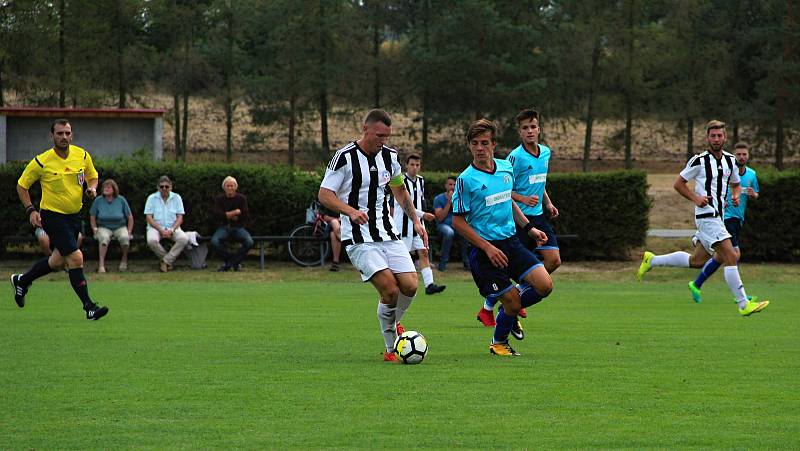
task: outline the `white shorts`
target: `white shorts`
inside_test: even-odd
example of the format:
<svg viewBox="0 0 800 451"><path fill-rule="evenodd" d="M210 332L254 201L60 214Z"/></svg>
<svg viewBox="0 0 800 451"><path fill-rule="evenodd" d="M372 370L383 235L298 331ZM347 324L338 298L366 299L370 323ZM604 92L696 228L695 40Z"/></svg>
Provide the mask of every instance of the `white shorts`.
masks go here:
<svg viewBox="0 0 800 451"><path fill-rule="evenodd" d="M409 252L413 252L413 251L426 249L424 245L423 241L421 237L417 235L418 236L413 236L401 237L402 242L404 243Z"/></svg>
<svg viewBox="0 0 800 451"><path fill-rule="evenodd" d="M385 269L391 270L393 274L402 273L415 273L416 269L405 245L400 241L385 241L383 242L372 242L353 244L346 247L346 251L352 264L360 271L362 280L365 282L369 280L378 272Z"/></svg>
<svg viewBox="0 0 800 451"><path fill-rule="evenodd" d="M695 220L697 231L692 240L693 243L700 242L709 254L713 255L715 252L713 245L731 237L730 233L727 230L721 218L717 217L710 218L701 218Z"/></svg>

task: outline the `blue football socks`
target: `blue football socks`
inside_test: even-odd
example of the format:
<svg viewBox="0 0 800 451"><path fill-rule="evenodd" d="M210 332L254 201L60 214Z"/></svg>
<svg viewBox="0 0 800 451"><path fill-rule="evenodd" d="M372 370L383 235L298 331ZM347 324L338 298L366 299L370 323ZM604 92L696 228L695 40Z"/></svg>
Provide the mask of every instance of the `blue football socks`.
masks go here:
<svg viewBox="0 0 800 451"><path fill-rule="evenodd" d="M705 264L698 275L694 283L699 290L703 284L721 265L721 263L717 262L712 256Z"/></svg>
<svg viewBox="0 0 800 451"><path fill-rule="evenodd" d="M526 308L536 304L544 298L534 288L526 282L525 282L517 286L520 292L521 304L523 308Z"/></svg>
<svg viewBox="0 0 800 451"><path fill-rule="evenodd" d="M508 337L516 321L516 316L505 315L504 308L501 307L496 317L496 324L493 337L493 343L505 343L508 341Z"/></svg>

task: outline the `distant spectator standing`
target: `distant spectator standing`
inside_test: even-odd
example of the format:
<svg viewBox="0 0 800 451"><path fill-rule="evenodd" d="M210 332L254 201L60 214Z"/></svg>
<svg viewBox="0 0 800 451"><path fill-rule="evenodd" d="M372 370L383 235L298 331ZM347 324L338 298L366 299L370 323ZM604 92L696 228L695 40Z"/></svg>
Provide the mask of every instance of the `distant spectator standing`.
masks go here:
<svg viewBox="0 0 800 451"><path fill-rule="evenodd" d="M223 192L215 197L215 215L220 220L220 224L211 239L212 248L219 254L224 262L217 271L226 271L233 269L238 272L241 268L241 264L254 243L252 237L245 227L250 220L249 209L246 196L237 192L238 186L237 180L231 176L227 176L222 183ZM223 241L230 241L242 244L237 252L231 253Z"/></svg>
<svg viewBox="0 0 800 451"><path fill-rule="evenodd" d="M172 192L172 182L167 175L159 177L158 186L158 191L150 195L147 199L144 211L147 223L147 245L160 258L160 271L165 272L170 271L175 261L188 243L188 236L181 228L185 212L181 196L176 193ZM163 238L174 242L168 253L161 244Z"/></svg>
<svg viewBox="0 0 800 451"><path fill-rule="evenodd" d="M447 178L444 186L445 192L435 196L433 201L437 230L441 238L441 249L440 258L438 266L438 271L445 271L447 262L449 262L450 253L453 242L457 239L460 243L462 261L465 269L469 269L467 253L468 249L468 243L459 235L455 231L452 226L452 196L455 188L456 178L452 176Z"/></svg>
<svg viewBox="0 0 800 451"><path fill-rule="evenodd" d="M95 237L98 243L99 257L98 273L106 273L105 259L112 236L116 238L121 247L122 253L119 270L124 271L128 270L127 259L134 223L134 219L127 200L119 194L119 187L113 179L106 179L102 185L102 196L96 197L90 209L90 224Z"/></svg>

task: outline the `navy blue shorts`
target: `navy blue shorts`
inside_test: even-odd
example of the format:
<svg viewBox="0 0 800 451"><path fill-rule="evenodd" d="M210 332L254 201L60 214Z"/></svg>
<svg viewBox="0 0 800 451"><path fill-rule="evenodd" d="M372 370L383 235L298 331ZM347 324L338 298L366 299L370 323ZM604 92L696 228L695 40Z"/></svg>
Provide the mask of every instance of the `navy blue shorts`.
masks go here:
<svg viewBox="0 0 800 451"><path fill-rule="evenodd" d="M739 218L735 218L731 217L724 220L724 223L727 230L731 235L731 243L733 247L738 247L738 235L740 231L742 226L742 222Z"/></svg>
<svg viewBox="0 0 800 451"><path fill-rule="evenodd" d="M66 256L72 253L78 249L77 241L81 226L81 219L80 214L64 214L45 210L40 211L41 217L42 227L49 237L51 250L56 248L62 256Z"/></svg>
<svg viewBox="0 0 800 451"><path fill-rule="evenodd" d="M469 264L472 275L481 295L485 297L498 297L508 291L514 286L510 279L521 282L528 273L536 267L542 265L533 253L524 247L516 237L515 236L502 240L489 242L503 252L508 259L508 266L504 268L499 268L493 265L486 254L480 249L471 245L469 253Z"/></svg>
<svg viewBox="0 0 800 451"><path fill-rule="evenodd" d="M517 227L517 237L525 247L533 251L540 250L559 250L556 234L551 224L544 214L531 216L526 215L526 217L535 227L543 232L547 235L547 241L540 246L536 246L536 241L529 236L523 229Z"/></svg>

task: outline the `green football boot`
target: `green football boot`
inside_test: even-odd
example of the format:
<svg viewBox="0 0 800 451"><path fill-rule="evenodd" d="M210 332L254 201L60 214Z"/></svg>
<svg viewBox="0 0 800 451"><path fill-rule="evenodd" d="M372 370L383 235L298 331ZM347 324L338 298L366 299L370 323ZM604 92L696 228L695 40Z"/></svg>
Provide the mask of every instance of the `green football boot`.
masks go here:
<svg viewBox="0 0 800 451"><path fill-rule="evenodd" d="M642 282L645 273L651 270L651 260L655 255L651 252L645 250L643 257L642 262L637 272L637 279Z"/></svg>
<svg viewBox="0 0 800 451"><path fill-rule="evenodd" d="M748 316L754 313L759 312L763 310L769 305L769 301L758 301L758 297L753 297L752 300L748 300L746 305L744 309L739 309L739 313L743 316Z"/></svg>
<svg viewBox="0 0 800 451"><path fill-rule="evenodd" d="M689 288L691 293L692 299L693 299L695 303L701 303L702 300L701 295L701 291L700 289L696 287L694 281L690 281L688 285Z"/></svg>

